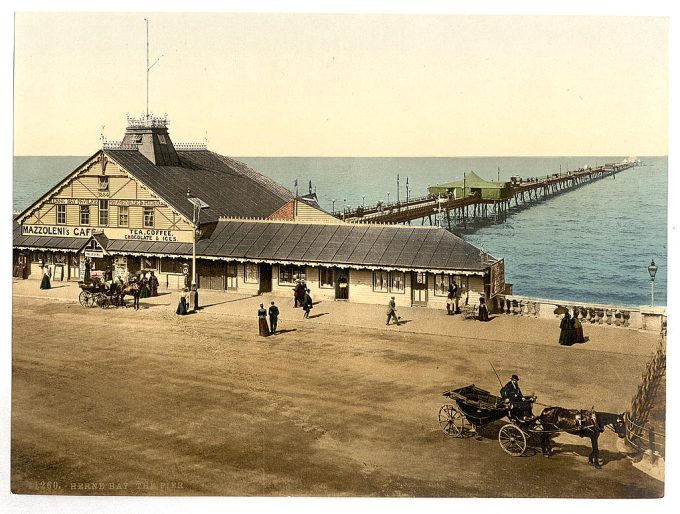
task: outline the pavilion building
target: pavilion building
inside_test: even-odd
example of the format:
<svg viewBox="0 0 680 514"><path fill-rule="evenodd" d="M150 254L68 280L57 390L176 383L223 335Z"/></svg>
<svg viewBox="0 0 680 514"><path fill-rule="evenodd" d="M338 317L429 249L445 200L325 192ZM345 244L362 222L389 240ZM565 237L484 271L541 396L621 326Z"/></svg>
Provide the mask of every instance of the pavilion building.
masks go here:
<svg viewBox="0 0 680 514"><path fill-rule="evenodd" d="M205 145L175 145L170 139L166 118L130 118L122 142L106 144L14 219L14 253L15 277L40 278L43 264L49 267L53 280L83 280L85 260L89 258L94 274L109 267L116 274L154 270L162 286L173 289L186 286L190 281L194 243L197 260L197 281L200 288L251 294L290 294L296 279L304 279L314 298L385 304L392 295L401 306L418 305L443 308L450 283L454 279L473 303L482 295L490 298L505 291L503 263L442 228L344 223L320 207L314 193L296 197L292 192L239 161L209 151ZM208 205L196 220L193 197Z"/></svg>

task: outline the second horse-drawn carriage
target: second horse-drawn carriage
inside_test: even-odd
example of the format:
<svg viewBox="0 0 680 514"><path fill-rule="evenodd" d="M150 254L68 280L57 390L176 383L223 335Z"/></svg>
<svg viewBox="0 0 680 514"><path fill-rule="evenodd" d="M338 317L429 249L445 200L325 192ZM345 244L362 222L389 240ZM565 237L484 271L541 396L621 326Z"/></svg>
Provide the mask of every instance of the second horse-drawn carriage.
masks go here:
<svg viewBox="0 0 680 514"><path fill-rule="evenodd" d="M506 400L472 384L464 387L443 392L443 396L450 398L454 402L445 404L439 410L439 425L445 434L455 437L463 437L475 434L479 428L505 418L506 422L499 428L498 439L501 448L508 454L514 456L523 456L532 442L540 443L543 455L552 455L551 438L558 433L568 433L582 437L590 437L593 450L589 456L589 463L600 468L598 441L599 435L608 427L621 438L625 437L625 414L616 414L586 410L574 410L557 407L546 407L539 416L526 418L515 414L510 403Z"/></svg>

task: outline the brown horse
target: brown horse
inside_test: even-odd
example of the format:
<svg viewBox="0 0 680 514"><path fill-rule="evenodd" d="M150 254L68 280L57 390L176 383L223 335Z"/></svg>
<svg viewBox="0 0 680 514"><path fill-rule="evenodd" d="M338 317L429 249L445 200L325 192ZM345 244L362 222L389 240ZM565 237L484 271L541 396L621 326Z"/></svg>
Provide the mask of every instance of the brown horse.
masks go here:
<svg viewBox="0 0 680 514"><path fill-rule="evenodd" d="M132 283L124 284L119 290L118 296L119 298L119 305L123 306L127 308L127 305L125 301L125 296L133 296L133 306L137 311L139 308L139 300L141 289L141 285L136 282L130 282Z"/></svg>
<svg viewBox="0 0 680 514"><path fill-rule="evenodd" d="M617 434L619 438L625 437L626 431L624 414L618 414L599 412L592 410L572 410L559 407L546 407L537 419L542 426L541 443L543 454L548 457L552 454L551 435L558 432L564 432L582 437L590 437L592 450L589 456L589 463L600 469L598 440L600 435L608 427Z"/></svg>

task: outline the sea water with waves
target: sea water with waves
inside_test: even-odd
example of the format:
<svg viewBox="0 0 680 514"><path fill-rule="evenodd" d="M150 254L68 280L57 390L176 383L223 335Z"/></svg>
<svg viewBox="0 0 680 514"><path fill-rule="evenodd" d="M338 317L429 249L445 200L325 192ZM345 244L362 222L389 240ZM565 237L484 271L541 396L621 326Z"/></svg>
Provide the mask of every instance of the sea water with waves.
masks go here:
<svg viewBox="0 0 680 514"><path fill-rule="evenodd" d="M506 282L512 283L514 294L550 299L628 306L650 305L651 285L647 267L653 258L659 269L655 280L654 305L666 305L667 284L667 161L665 157L639 157L641 165L561 194L514 213L501 223L486 225L458 235L496 257L505 259ZM235 157L293 191L305 194L310 188L316 192L321 206L329 211L404 199L426 195L428 185L458 180L471 171L488 180L509 180L510 176L540 177L582 167L621 162L626 156L584 157L457 157L453 158L241 157ZM24 209L82 163L86 157L14 157L14 211ZM421 220L411 222L419 226Z"/></svg>

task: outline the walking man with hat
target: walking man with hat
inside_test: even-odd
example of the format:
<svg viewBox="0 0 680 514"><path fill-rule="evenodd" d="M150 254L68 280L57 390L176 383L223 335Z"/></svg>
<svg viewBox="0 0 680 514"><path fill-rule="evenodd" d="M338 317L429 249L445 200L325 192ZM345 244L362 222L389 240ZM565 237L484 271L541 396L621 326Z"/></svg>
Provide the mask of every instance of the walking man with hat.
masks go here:
<svg viewBox="0 0 680 514"><path fill-rule="evenodd" d="M392 296L388 305L387 316L387 320L386 325L390 325L390 320L393 319L396 325L399 326L399 322L398 317L396 314L396 307L395 298L396 297Z"/></svg>

